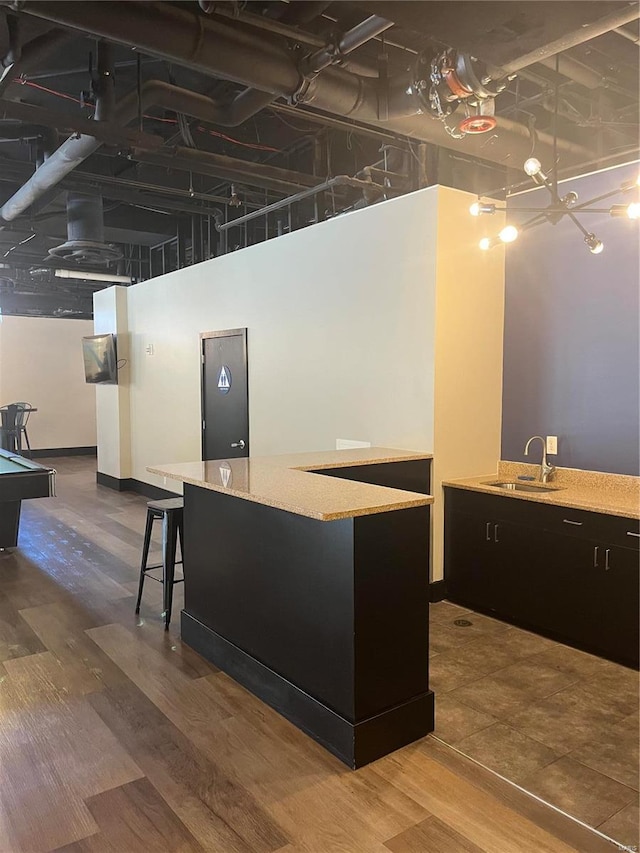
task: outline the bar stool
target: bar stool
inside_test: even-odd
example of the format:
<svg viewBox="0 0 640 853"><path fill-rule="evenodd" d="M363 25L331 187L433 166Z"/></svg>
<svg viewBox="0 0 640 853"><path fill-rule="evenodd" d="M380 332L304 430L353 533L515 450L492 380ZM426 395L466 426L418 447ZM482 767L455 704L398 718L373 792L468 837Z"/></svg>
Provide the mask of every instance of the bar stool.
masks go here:
<svg viewBox="0 0 640 853"><path fill-rule="evenodd" d="M176 562L177 539L179 534L180 541L181 557L183 557L183 498L173 498L164 500L153 501L147 502L147 514L142 555L138 596L135 612L139 614L145 576L147 572L159 568L163 569L162 578L156 578L150 575L151 579L161 582L163 586L163 601L165 620L165 630L167 630L170 622L173 592L173 584L182 582L184 578L174 580L175 566L184 564L182 560ZM162 563L148 566L147 562L151 539L153 522L160 519L162 523Z"/></svg>

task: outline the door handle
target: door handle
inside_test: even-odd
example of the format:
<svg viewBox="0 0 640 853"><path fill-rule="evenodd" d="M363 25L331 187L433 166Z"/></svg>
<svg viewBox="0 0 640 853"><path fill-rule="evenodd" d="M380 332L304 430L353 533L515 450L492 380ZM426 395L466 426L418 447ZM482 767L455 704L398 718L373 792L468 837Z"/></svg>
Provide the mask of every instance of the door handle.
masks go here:
<svg viewBox="0 0 640 853"><path fill-rule="evenodd" d="M633 532L631 531L627 531L627 535L633 537L640 538L640 533Z"/></svg>
<svg viewBox="0 0 640 853"><path fill-rule="evenodd" d="M576 526L582 526L584 522L580 522L568 519L563 519L563 523L565 523Z"/></svg>
<svg viewBox="0 0 640 853"><path fill-rule="evenodd" d="M500 525L496 524L494 526L494 542L497 543L499 542L498 535L498 530L499 526Z"/></svg>
<svg viewBox="0 0 640 853"><path fill-rule="evenodd" d="M605 552L605 569L607 572L610 568L609 559L610 552L610 549L606 549Z"/></svg>
<svg viewBox="0 0 640 853"><path fill-rule="evenodd" d="M237 442L233 442L230 446L235 449L237 448L244 449L246 445L245 444L244 439L243 441L242 439Z"/></svg>
<svg viewBox="0 0 640 853"><path fill-rule="evenodd" d="M595 546L594 549L594 557L593 566L594 568L598 567L598 556L599 546Z"/></svg>
<svg viewBox="0 0 640 853"><path fill-rule="evenodd" d="M491 523L492 522L487 522L486 525L486 541L491 541L490 531Z"/></svg>

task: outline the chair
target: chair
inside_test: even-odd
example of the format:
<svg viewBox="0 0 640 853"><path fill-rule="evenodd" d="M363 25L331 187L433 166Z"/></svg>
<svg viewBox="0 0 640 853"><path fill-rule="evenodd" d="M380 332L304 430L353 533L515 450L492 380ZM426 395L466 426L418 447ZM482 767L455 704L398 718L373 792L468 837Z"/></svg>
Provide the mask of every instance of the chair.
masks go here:
<svg viewBox="0 0 640 853"><path fill-rule="evenodd" d="M31 404L26 402L15 402L16 410L15 426L16 434L16 440L18 452L22 449L22 437L23 433L29 451L31 454L31 449L26 427L32 408Z"/></svg>
<svg viewBox="0 0 640 853"><path fill-rule="evenodd" d="M165 621L165 630L168 630L171 614L173 591L173 584L182 582L185 578L175 579L175 565L182 565L182 560L176 561L177 540L179 535L180 540L181 558L183 554L183 498L173 498L165 500L151 501L147 503L147 515L141 563L138 595L135 612L139 614L145 576L146 573L154 569L163 568L162 577L157 578L150 574L150 579L163 583L163 602ZM148 566L147 563L150 546L153 524L157 519L162 521L162 563Z"/></svg>

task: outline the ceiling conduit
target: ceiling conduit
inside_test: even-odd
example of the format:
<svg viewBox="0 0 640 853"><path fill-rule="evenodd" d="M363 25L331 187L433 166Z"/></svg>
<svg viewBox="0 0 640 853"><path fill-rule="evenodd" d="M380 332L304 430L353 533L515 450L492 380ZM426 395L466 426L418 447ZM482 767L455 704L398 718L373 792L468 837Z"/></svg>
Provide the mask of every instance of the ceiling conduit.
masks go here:
<svg viewBox="0 0 640 853"><path fill-rule="evenodd" d="M531 153L532 140L527 128L499 119L498 127L487 137L453 138L443 123L421 113L420 102L412 92L413 72L409 71L392 86L393 101L388 103L388 121L379 118L379 87L377 79L356 75L332 65L310 81L305 81L290 50L281 43L209 16L191 12L167 3L90 2L86 3L33 0L20 0L17 7L20 11L158 56L209 75L233 81L335 114L502 164L521 164ZM558 138L557 151L567 161L579 162L590 157L589 149ZM536 154L543 159L551 158L553 149L548 138L538 135ZM593 37L595 29L586 27L583 40ZM570 41L579 44L579 33ZM456 124L456 114L452 114L452 125Z"/></svg>
<svg viewBox="0 0 640 853"><path fill-rule="evenodd" d="M22 47L18 55L5 57L4 68L0 81L0 97L14 80L14 79L40 66L42 60L55 51L73 36L66 30L54 29L35 38Z"/></svg>
<svg viewBox="0 0 640 853"><path fill-rule="evenodd" d="M57 185L62 178L74 169L101 145L94 137L82 134L79 138L75 136L70 137L49 156L36 171L30 180L19 189L0 209L0 227L14 219L28 208L47 191ZM115 97L111 46L100 42L98 52L96 88L96 105L94 119L99 122L110 119L113 112Z"/></svg>
<svg viewBox="0 0 640 853"><path fill-rule="evenodd" d="M139 112L154 106L191 116L210 123L232 127L240 124L273 100L273 95L249 87L228 104L220 104L203 95L158 81L149 81L142 86L140 93L134 91L124 98L116 112L117 121L126 126L138 116ZM288 193L301 186L313 186L315 178L284 169L176 146L169 151L154 154L136 149L132 155L134 159L167 167L198 172L237 181L259 180L259 185L280 192ZM100 148L102 143L90 135L82 135L79 139L73 136L60 146L35 173L32 178L0 208L0 224L11 221L26 210L39 198ZM392 25L389 21L372 16L343 35L338 48L339 54L349 52ZM106 117L105 92L97 98L95 120L102 120ZM332 60L332 56L320 51L313 58L315 64L325 67ZM113 95L110 94L109 115L112 110ZM100 43L104 55L107 45Z"/></svg>
<svg viewBox="0 0 640 853"><path fill-rule="evenodd" d="M139 108L143 111L156 107L180 112L210 123L225 125L238 119L245 98L251 99L253 92L244 92L229 104L220 104L205 96L158 80L151 80L142 85L139 99L135 90L121 100L114 112L113 119L124 126L138 118ZM280 192L288 193L300 187L313 185L316 179L305 174L223 155L200 156L208 153L185 148L173 148L163 154L162 166L197 171L202 168L209 174L224 178L228 174L233 174L233 180L257 181L259 186L265 186ZM0 209L0 226L15 219L47 191L53 187L102 146L102 141L84 133L81 137L71 136L40 166L32 176ZM95 119L106 118L104 94L97 97ZM139 151L141 161L145 155ZM101 45L104 57L105 45Z"/></svg>

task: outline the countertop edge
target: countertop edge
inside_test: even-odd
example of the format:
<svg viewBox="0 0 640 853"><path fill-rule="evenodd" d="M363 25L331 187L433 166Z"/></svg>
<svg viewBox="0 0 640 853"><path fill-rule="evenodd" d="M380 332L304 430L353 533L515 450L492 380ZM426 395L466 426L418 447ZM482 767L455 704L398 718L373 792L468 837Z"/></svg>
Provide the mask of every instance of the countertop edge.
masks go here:
<svg viewBox="0 0 640 853"><path fill-rule="evenodd" d="M430 505L434 503L434 497L430 495L420 495L416 493L416 498L398 501L387 504L375 504L342 511L328 512L313 511L306 507L271 499L256 496L208 482L203 481L183 475L172 473L160 468L148 466L146 470L157 475L200 488L231 496L240 499L321 521L330 521L365 516ZM311 470L293 468L288 470L300 471L302 473L312 473ZM352 463L340 467L353 467L359 463ZM377 486L376 488L391 489L393 487Z"/></svg>
<svg viewBox="0 0 640 853"><path fill-rule="evenodd" d="M636 510L622 506L608 505L573 495L571 487L556 487L551 491L540 494L525 492L520 493L505 491L479 483L464 481L448 480L442 482L442 486L464 490L479 492L509 499L522 500L537 503L558 506L636 520L640 520L640 509ZM498 479L499 475L494 473L485 475L477 479ZM566 496L564 492L570 492Z"/></svg>

